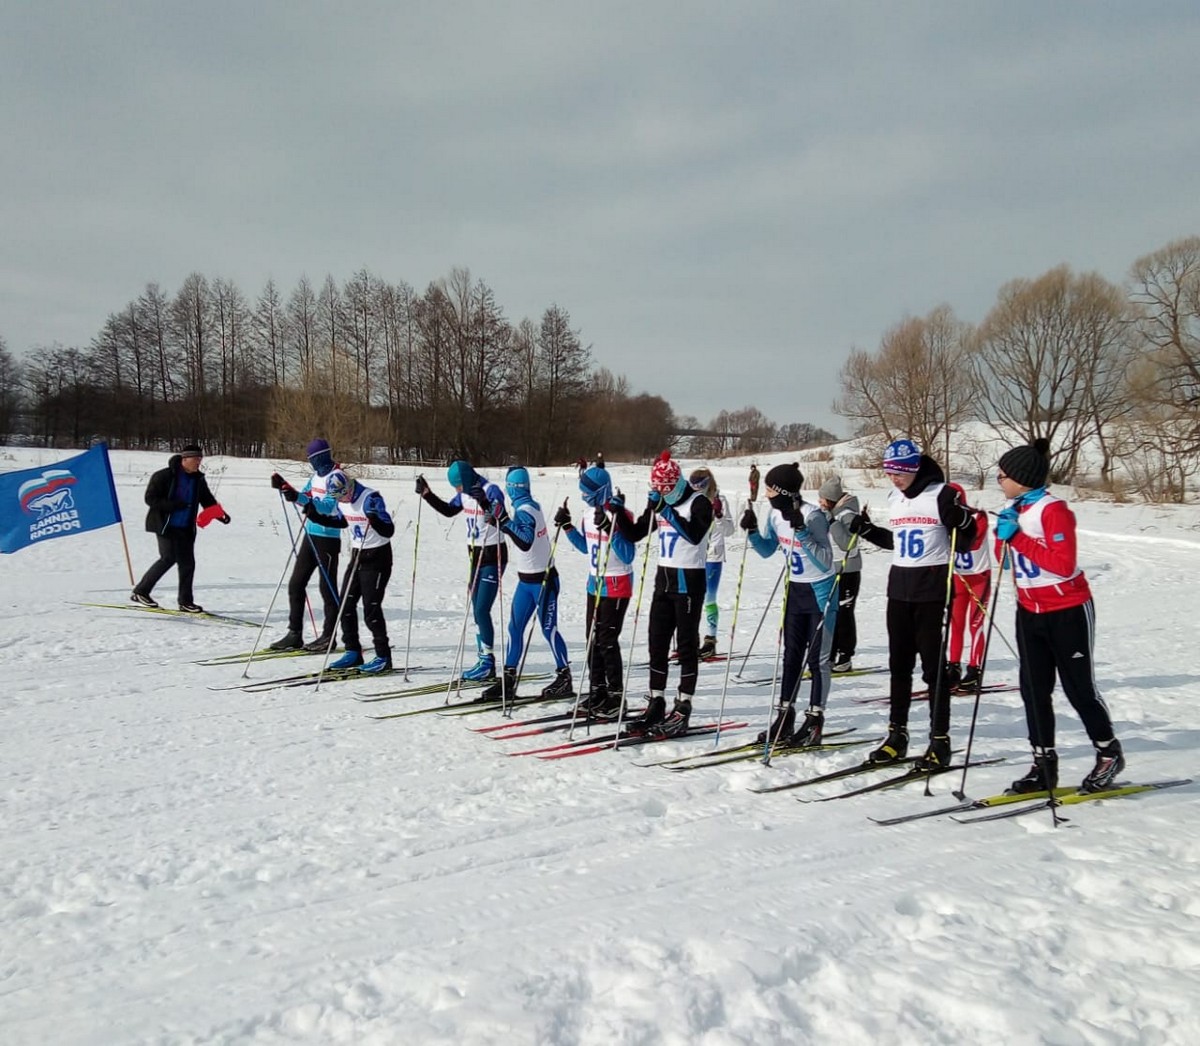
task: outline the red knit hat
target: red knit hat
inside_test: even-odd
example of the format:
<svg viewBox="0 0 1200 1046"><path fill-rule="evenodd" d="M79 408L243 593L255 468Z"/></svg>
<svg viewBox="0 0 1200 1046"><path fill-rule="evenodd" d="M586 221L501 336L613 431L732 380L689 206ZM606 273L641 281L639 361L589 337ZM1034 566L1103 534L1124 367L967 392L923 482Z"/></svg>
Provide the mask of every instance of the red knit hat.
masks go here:
<svg viewBox="0 0 1200 1046"><path fill-rule="evenodd" d="M664 450L651 468L650 483L651 488L663 494L669 493L675 488L681 477L681 469L677 462L671 459L669 450Z"/></svg>

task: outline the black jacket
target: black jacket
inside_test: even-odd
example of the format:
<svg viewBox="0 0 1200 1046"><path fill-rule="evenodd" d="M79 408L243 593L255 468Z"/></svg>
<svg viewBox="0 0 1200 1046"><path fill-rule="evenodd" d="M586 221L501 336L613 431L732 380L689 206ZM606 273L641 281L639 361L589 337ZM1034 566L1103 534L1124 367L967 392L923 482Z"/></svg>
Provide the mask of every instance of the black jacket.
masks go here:
<svg viewBox="0 0 1200 1046"><path fill-rule="evenodd" d="M145 495L145 501L148 506L145 528L149 532L161 534L167 529L169 518L174 510L183 506L183 499L177 496L180 476L183 472L181 465L182 458L179 454L171 456L167 467L154 473L149 480ZM192 496L188 504L188 525L194 534L196 527L196 520L199 508L207 508L217 503L209 488L204 473L198 472L193 475Z"/></svg>
<svg viewBox="0 0 1200 1046"><path fill-rule="evenodd" d="M893 565L889 572L887 594L889 599L905 602L945 602L947 590L948 565L935 565L923 567L897 567ZM954 538L956 549L970 549L975 541L976 525L974 516L958 499L957 491L945 485L937 496L939 518L949 533L958 532ZM920 465L912 484L902 494L908 498L915 498L931 485L946 482L941 467L929 457L922 455ZM870 523L861 530L861 538L883 549L890 550L895 546L891 529Z"/></svg>

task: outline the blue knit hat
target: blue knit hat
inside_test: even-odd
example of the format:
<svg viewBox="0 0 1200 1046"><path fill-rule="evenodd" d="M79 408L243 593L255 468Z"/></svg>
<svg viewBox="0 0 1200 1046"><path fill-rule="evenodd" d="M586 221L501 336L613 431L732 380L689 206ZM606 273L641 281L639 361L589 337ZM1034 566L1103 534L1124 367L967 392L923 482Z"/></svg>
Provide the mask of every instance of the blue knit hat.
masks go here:
<svg viewBox="0 0 1200 1046"><path fill-rule="evenodd" d="M462 460L456 460L449 465L447 472L448 482L453 486L468 490L479 482L480 478L468 461Z"/></svg>
<svg viewBox="0 0 1200 1046"><path fill-rule="evenodd" d="M883 462L883 471L890 473L915 474L919 469L922 455L916 444L911 439L898 439L889 444L885 452Z"/></svg>
<svg viewBox="0 0 1200 1046"><path fill-rule="evenodd" d="M612 491L611 477L606 469L594 466L581 473L579 480L580 491L584 501L591 507L602 507L609 501Z"/></svg>
<svg viewBox="0 0 1200 1046"><path fill-rule="evenodd" d="M528 470L522 466L513 466L508 469L505 482L507 495L514 505L520 505L532 501L530 476Z"/></svg>

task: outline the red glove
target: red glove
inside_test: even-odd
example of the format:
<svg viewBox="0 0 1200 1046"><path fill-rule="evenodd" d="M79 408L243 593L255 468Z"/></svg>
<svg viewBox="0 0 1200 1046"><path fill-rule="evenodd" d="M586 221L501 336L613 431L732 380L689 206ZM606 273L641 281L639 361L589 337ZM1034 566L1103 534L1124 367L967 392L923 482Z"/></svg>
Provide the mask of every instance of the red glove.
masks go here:
<svg viewBox="0 0 1200 1046"><path fill-rule="evenodd" d="M229 519L228 515L219 503L203 509L197 516L197 523L202 529L214 521L219 521L223 523L228 523Z"/></svg>

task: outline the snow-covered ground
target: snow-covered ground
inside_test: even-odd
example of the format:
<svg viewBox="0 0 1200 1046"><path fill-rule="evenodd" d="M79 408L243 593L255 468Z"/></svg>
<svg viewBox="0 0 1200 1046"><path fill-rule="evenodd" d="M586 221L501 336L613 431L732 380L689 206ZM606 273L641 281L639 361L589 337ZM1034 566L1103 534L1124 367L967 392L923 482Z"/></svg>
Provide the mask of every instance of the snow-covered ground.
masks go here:
<svg viewBox="0 0 1200 1046"><path fill-rule="evenodd" d="M233 688L243 669L194 663L253 643L251 628L80 606L81 602L125 602L130 587L116 527L28 549L0 560L0 668L0 1042L74 1044L231 1042L474 1043L1195 1043L1200 1041L1200 805L1196 786L1075 807L1057 830L1044 814L969 826L943 818L884 828L867 819L944 803L960 775L933 779L934 800L915 787L826 803L797 802L850 789L851 782L765 796L748 790L856 762L863 748L674 774L636 763L712 744L700 738L552 762L505 756L523 746L464 729L483 720L426 715L378 722L365 713L438 698L363 705L352 694L384 681L250 694ZM1200 719L1195 610L1200 582L1200 522L1196 509L1077 503L1082 560L1098 603L1098 670L1136 781L1194 776ZM211 610L261 620L287 562L289 531L267 475L286 463L209 458L205 470L234 523L200 533L196 598ZM411 646L415 682L444 677L454 659L464 613L465 539L461 523L421 514ZM970 771L968 793L997 793L1029 762L1018 695L1000 692L982 701L976 752L1007 763ZM414 554L412 469L370 470L398 518L395 571L386 605L398 660L404 661ZM141 529L144 482L166 455L118 452L112 457L136 573L153 559L153 538ZM887 706L854 701L887 692L885 675L835 681L829 722L874 739L884 728ZM884 553L867 554L861 604L859 665L884 665ZM761 617L779 566L752 553L747 558L735 647L744 649ZM563 629L577 659L582 645L584 558L560 541ZM1082 776L1093 760L1078 720L1059 699L1059 746L1065 783ZM752 724L724 740L745 739L765 723L770 688L731 682L725 711ZM1013 680L1011 588L1002 592L990 677ZM572 469L538 472L534 492L546 506L577 497ZM726 667L704 665L694 723L716 714ZM743 541L734 538L721 599L724 648ZM52 463L66 452L0 450L4 470ZM726 491L743 501L747 460L714 468ZM647 469L616 465L617 482L640 504ZM769 675L773 611L746 676ZM846 473L846 485L882 508L881 479ZM252 665L254 680L289 673L296 660ZM972 702L956 701L954 739L964 743ZM546 670L551 659L539 635L528 668ZM924 706L914 707L914 746L924 742ZM276 608L264 641L282 634L282 606ZM636 660L645 663L645 614L636 634ZM1001 496L991 488L972 500L995 509ZM155 593L173 606L174 572Z"/></svg>

